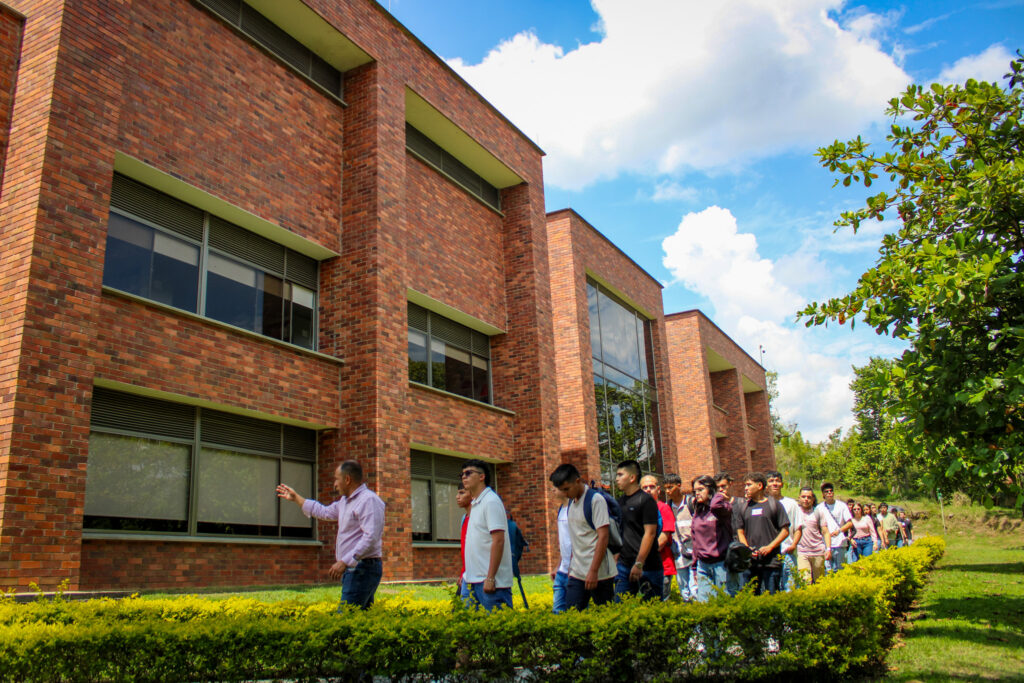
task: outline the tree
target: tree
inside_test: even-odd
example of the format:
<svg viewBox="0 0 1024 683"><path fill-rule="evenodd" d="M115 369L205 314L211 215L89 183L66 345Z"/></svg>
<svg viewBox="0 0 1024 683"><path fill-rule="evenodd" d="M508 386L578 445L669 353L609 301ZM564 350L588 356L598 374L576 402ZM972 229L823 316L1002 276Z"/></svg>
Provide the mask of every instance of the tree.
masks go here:
<svg viewBox="0 0 1024 683"><path fill-rule="evenodd" d="M961 489L990 502L1008 494L1018 507L1024 505L1024 204L1024 161L1020 123L1023 94L1024 58L1011 61L1006 87L969 80L963 85L910 86L902 96L891 101L887 113L894 118L888 137L893 151L874 155L860 138L818 150L822 165L838 175L835 183L870 185L884 174L892 187L866 199L866 207L842 214L836 225L857 230L864 221L900 217L900 230L884 236L876 265L861 276L854 290L845 296L811 304L799 313L809 327L835 321L842 325L859 317L878 332L908 341L910 347L889 367L872 374L865 389L905 431L907 449L926 470L929 486L945 491Z"/></svg>

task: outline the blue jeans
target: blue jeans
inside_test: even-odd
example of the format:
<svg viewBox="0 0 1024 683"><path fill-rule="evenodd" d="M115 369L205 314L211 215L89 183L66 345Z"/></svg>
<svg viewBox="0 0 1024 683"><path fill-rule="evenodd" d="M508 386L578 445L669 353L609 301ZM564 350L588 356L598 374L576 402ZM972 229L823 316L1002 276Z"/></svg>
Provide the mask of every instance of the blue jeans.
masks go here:
<svg viewBox="0 0 1024 683"><path fill-rule="evenodd" d="M642 571L641 579L637 582L630 582L629 575L632 567L617 562L618 573L615 579L614 590L616 595L628 594L635 595L639 594L643 600L661 600L664 574L663 569Z"/></svg>
<svg viewBox="0 0 1024 683"><path fill-rule="evenodd" d="M610 578L598 582L596 588L592 590L586 590L584 581L574 577L568 577L565 594L566 609L574 609L582 611L588 607L591 600L597 606L614 601L614 580Z"/></svg>
<svg viewBox="0 0 1024 683"><path fill-rule="evenodd" d="M511 587L505 588L497 588L494 593L486 593L483 589L483 582L470 584L463 582L463 588L462 595L464 603L467 607L482 607L489 612L496 608L504 607L513 608Z"/></svg>
<svg viewBox="0 0 1024 683"><path fill-rule="evenodd" d="M677 568L677 582L680 590L680 594L684 602L689 602L696 599L697 591L697 587L695 575L695 567L691 565L683 568Z"/></svg>
<svg viewBox="0 0 1024 683"><path fill-rule="evenodd" d="M380 558L369 558L361 560L353 567L347 568L342 577L342 593L339 608L340 612L343 605L351 605L366 609L373 605L375 593L382 578L382 562Z"/></svg>
<svg viewBox="0 0 1024 683"><path fill-rule="evenodd" d="M796 550L794 547L791 552L782 554L782 571L780 583L780 589L784 592L789 592L793 590L795 586L794 574L797 570L796 563Z"/></svg>
<svg viewBox="0 0 1024 683"><path fill-rule="evenodd" d="M857 550L858 556L862 558L872 555L873 549L873 541L871 537L867 537L863 538L857 539L854 540Z"/></svg>
<svg viewBox="0 0 1024 683"><path fill-rule="evenodd" d="M557 614L565 611L566 607L566 589L569 577L566 573L560 572L556 572L553 584L553 612Z"/></svg>
<svg viewBox="0 0 1024 683"><path fill-rule="evenodd" d="M739 591L738 577L735 573L728 571L724 561L714 562L707 562L697 559L697 591L696 600L700 602L706 602L717 593L716 588L724 589L728 595L733 596Z"/></svg>
<svg viewBox="0 0 1024 683"><path fill-rule="evenodd" d="M844 547L831 547L831 559L825 560L825 569L827 575L839 571L845 562L846 555L846 551Z"/></svg>

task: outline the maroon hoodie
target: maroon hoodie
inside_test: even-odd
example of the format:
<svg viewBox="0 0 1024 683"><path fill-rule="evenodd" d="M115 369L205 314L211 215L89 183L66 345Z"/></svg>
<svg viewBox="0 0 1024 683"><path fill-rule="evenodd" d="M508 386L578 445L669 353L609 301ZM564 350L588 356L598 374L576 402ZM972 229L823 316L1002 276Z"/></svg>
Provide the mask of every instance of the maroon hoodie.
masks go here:
<svg viewBox="0 0 1024 683"><path fill-rule="evenodd" d="M732 520L732 505L728 498L720 492L716 492L708 505L695 503L692 523L693 545L693 558L708 563L724 561L729 546L733 539Z"/></svg>

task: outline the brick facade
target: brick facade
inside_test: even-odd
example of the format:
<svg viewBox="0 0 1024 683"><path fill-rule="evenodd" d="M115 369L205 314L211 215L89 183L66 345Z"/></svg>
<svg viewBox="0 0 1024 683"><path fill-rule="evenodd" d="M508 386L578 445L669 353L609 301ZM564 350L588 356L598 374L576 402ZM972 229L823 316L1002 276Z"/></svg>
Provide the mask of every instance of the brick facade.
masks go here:
<svg viewBox="0 0 1024 683"><path fill-rule="evenodd" d="M774 469L775 460L764 369L699 310L666 315L671 384L677 399L674 404L676 437L679 451L680 473L684 481L697 475L728 471L734 479L731 495L742 495L742 476L751 471Z"/></svg>
<svg viewBox="0 0 1024 683"><path fill-rule="evenodd" d="M687 471L694 448L680 440L689 419L673 399L692 390L668 380L679 369L658 283L572 211L545 215L541 151L373 0L301 0L371 59L343 73L345 105L329 96L192 0L126 3L115 0L6 0L14 10L0 4L0 467L0 587L54 586L67 579L71 589L140 589L322 582L333 559L334 525L318 524L322 544L116 535L83 531L92 395L96 385L319 429L316 497L332 501L333 469L346 457L363 461L370 484L388 504L384 579L454 578L459 559L452 545L412 544L410 457L412 447L494 461L506 502L532 545L522 564L526 574L549 570L558 555L553 513L559 502L545 475L566 459L597 475L597 440L586 293L587 273L608 283L652 318L661 452L666 471ZM102 287L113 172L126 159L337 255L321 262L316 354ZM409 383L407 302L412 291L491 330L493 407ZM489 208L405 148L407 90L424 100L522 181L501 189L501 212ZM736 373L716 379L716 397L735 402L746 444L738 453L759 463L772 453L757 434L768 419L765 398L749 394ZM764 378L737 360L742 378ZM713 382L706 369L699 375L708 396ZM712 432L707 413L702 438Z"/></svg>
<svg viewBox="0 0 1024 683"><path fill-rule="evenodd" d="M0 130L11 134L3 167L0 391L0 585L24 587L29 582L91 589L287 583L322 580L333 556L333 526L320 524L324 546L106 539L82 531L92 387L101 385L297 423L333 426L320 436L317 496L329 501L333 468L345 457L360 458L389 508L386 579L450 575L450 548L411 548L409 444L419 443L508 463L499 468L509 485L535 494L531 470L553 467L558 457L553 360L540 350L552 347L541 152L375 2L322 0L305 3L373 58L343 74L347 107L323 93L208 11L187 0L128 4L106 0L11 0L12 9L25 17L20 69L13 68L20 19L5 7L0 14L4 51L0 61ZM101 289L112 174L117 154L125 155L339 254L321 264L318 356ZM409 386L406 305L409 288L506 332L492 340L494 398L499 410ZM525 181L503 192L503 214L490 210L405 151L405 88L415 91ZM508 504L530 531L534 572L547 565L547 530L524 500Z"/></svg>

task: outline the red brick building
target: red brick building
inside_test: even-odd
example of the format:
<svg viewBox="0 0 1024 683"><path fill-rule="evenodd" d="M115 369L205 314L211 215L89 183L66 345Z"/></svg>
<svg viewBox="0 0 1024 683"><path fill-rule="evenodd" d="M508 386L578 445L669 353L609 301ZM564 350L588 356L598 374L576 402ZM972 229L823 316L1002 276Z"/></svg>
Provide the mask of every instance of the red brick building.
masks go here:
<svg viewBox="0 0 1024 683"><path fill-rule="evenodd" d="M357 458L388 505L385 579L452 577L458 570L458 514L452 499L462 459L478 456L494 464L498 490L531 539L523 571L546 571L557 551L551 514L557 505L545 475L566 457L594 472L623 454L639 456L651 470L671 469L681 454L671 329L663 315L658 284L570 211L545 216L541 151L373 0L2 0L0 26L0 587L55 586L63 580L82 590L303 583L322 580L333 559L333 524L311 523L272 493L281 479L319 500L332 500L332 471L342 459ZM604 345L597 354L590 339L611 340L631 328L637 352Z"/></svg>
<svg viewBox="0 0 1024 683"><path fill-rule="evenodd" d="M774 469L775 461L765 371L762 367L700 311L694 310L666 316L670 368L669 375L674 395L686 398L674 403L675 439L681 472L699 474L728 471L734 479L732 495L742 495L742 478L747 472Z"/></svg>

